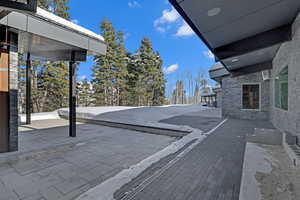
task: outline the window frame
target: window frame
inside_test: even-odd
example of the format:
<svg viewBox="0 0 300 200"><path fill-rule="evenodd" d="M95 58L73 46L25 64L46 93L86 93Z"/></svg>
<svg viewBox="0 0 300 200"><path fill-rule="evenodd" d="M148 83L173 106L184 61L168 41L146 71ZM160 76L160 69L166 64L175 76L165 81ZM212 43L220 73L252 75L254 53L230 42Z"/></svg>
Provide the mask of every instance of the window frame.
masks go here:
<svg viewBox="0 0 300 200"><path fill-rule="evenodd" d="M289 67L288 65L284 65L279 72L278 71L274 79L273 88L274 88L273 95L274 100L273 107L281 111L288 112L289 110ZM277 105L277 91L276 93L277 87L277 80L279 80L279 78L277 79L285 70L287 73L287 86L288 84L287 93L287 109L283 108L281 102L281 92L280 81L278 82L279 84L279 89L278 87L279 95L278 93L279 103L281 105Z"/></svg>
<svg viewBox="0 0 300 200"><path fill-rule="evenodd" d="M256 111L261 111L261 82L251 82L247 83L242 83L241 88L241 110L244 111L253 111L258 112ZM244 108L243 95L244 94L243 91L243 86L245 86L246 85L258 85L259 87L259 108L257 109L250 109Z"/></svg>

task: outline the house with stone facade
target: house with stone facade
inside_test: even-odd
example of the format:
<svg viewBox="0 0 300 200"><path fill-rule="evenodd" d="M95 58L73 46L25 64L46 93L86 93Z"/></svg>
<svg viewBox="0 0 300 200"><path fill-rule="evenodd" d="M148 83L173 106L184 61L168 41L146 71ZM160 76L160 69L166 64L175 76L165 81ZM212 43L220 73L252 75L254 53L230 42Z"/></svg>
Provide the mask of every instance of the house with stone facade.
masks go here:
<svg viewBox="0 0 300 200"><path fill-rule="evenodd" d="M300 12L300 0L285 0L281 1L271 0L264 1L258 0L253 0L248 3L244 1L190 0L169 0L194 31L203 41L215 56L217 63L209 71L210 77L219 83L221 88L216 91L218 104L222 109L222 113L224 117L230 117L242 119L261 120L270 120L274 126L283 132L300 138Z"/></svg>

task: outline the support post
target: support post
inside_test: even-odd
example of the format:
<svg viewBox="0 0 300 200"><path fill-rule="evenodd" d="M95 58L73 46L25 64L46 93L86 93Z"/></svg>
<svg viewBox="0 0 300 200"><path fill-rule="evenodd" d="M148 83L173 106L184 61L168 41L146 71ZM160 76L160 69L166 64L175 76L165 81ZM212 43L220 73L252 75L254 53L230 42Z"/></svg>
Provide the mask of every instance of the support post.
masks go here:
<svg viewBox="0 0 300 200"><path fill-rule="evenodd" d="M26 124L31 124L31 54L29 53L27 54L26 69Z"/></svg>
<svg viewBox="0 0 300 200"><path fill-rule="evenodd" d="M72 137L76 137L76 79L75 72L76 74L75 57L75 52L72 52L70 64L69 62L69 136Z"/></svg>

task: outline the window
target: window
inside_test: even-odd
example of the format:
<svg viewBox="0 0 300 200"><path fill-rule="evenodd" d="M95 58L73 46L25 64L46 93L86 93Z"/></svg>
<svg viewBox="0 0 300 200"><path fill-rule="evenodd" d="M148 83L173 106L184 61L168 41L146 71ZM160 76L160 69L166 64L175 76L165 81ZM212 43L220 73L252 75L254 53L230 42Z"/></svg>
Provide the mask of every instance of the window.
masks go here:
<svg viewBox="0 0 300 200"><path fill-rule="evenodd" d="M288 67L286 67L276 76L275 81L275 105L276 107L284 110L288 110Z"/></svg>
<svg viewBox="0 0 300 200"><path fill-rule="evenodd" d="M260 108L260 85L258 84L244 84L242 87L242 108L245 109L259 110Z"/></svg>

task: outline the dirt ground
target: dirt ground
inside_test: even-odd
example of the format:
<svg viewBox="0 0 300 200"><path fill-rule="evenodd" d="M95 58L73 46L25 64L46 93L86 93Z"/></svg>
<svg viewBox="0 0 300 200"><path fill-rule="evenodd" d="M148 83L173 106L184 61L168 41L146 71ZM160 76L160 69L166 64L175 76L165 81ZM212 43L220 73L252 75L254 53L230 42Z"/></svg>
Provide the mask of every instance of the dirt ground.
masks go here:
<svg viewBox="0 0 300 200"><path fill-rule="evenodd" d="M271 160L267 160L269 161L272 167L272 171L269 173L265 173L257 172L255 177L258 182L260 186L261 195L263 200L300 200L300 168L297 168L292 165L292 162L287 155L282 147L276 146L262 145L258 145L269 153Z"/></svg>

